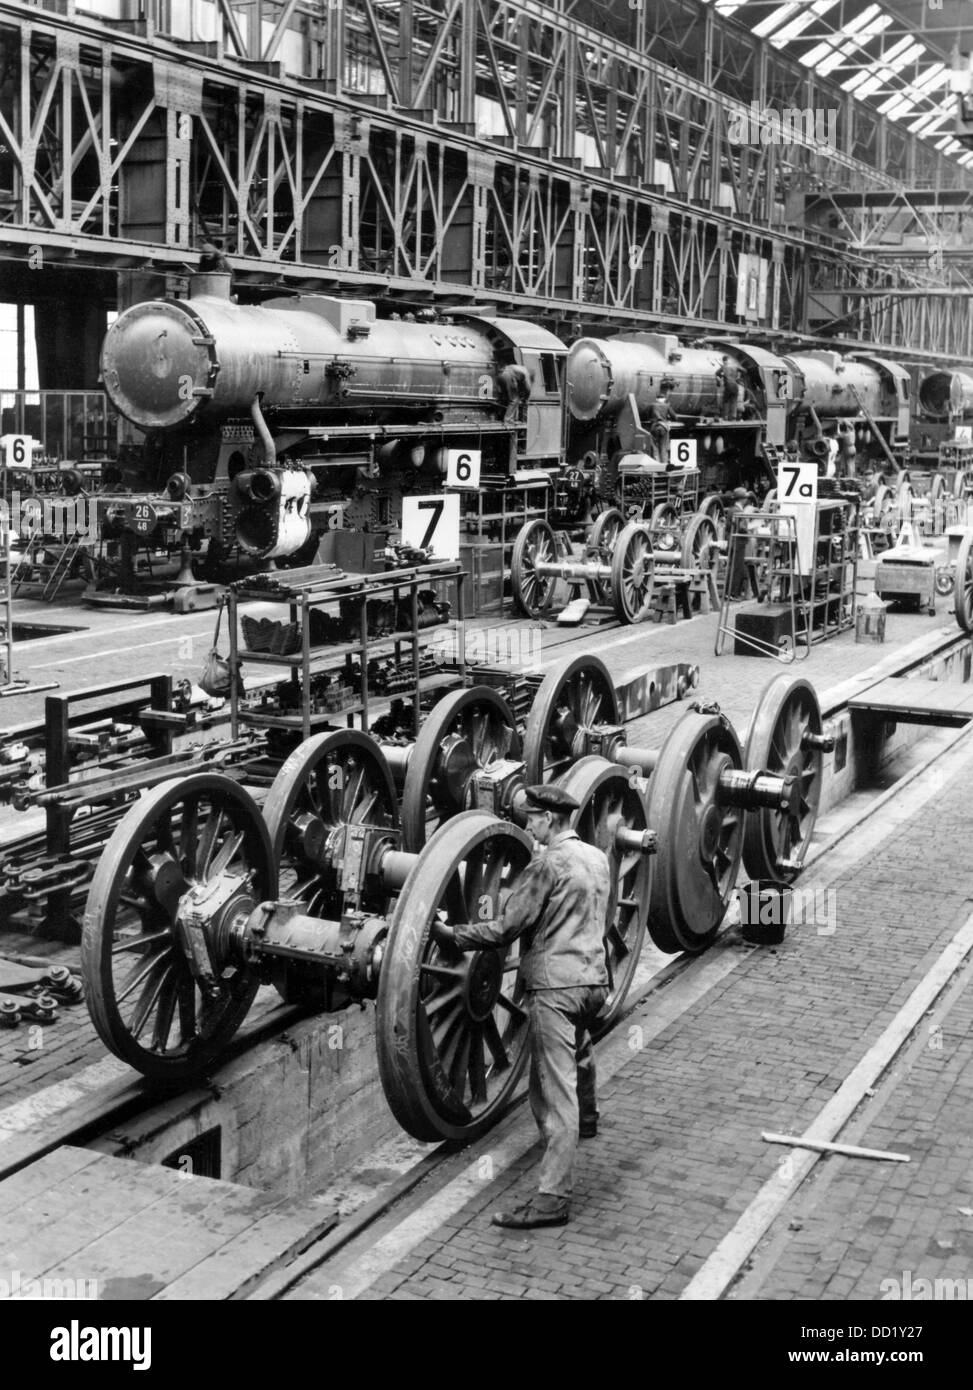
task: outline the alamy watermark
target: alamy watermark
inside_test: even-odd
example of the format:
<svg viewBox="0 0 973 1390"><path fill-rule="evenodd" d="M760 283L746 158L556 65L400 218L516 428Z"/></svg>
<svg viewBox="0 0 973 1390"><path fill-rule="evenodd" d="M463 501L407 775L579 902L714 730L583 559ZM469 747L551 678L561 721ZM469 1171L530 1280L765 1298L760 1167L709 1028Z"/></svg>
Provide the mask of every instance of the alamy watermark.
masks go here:
<svg viewBox="0 0 973 1390"><path fill-rule="evenodd" d="M952 1278L938 1277L933 1279L922 1277L915 1278L911 1270L903 1270L900 1277L891 1277L880 1281L880 1300L885 1301L973 1301L973 1278Z"/></svg>
<svg viewBox="0 0 973 1390"><path fill-rule="evenodd" d="M752 888L740 887L736 892L742 925L785 926L814 926L818 936L833 935L837 928L837 890L793 887L761 890L755 883Z"/></svg>
<svg viewBox="0 0 973 1390"><path fill-rule="evenodd" d="M24 1278L19 1270L14 1269L0 1278L0 1301L15 1300L98 1300L98 1279L84 1279L44 1277L38 1278Z"/></svg>
<svg viewBox="0 0 973 1390"><path fill-rule="evenodd" d="M756 101L751 101L748 108L731 114L728 121L727 139L732 144L762 146L818 143L837 148L838 138L837 126L838 108L801 108L785 107L779 110L763 107Z"/></svg>
<svg viewBox="0 0 973 1390"><path fill-rule="evenodd" d="M60 495L47 496L30 494L23 496L15 488L8 498L0 498L0 530L25 538L35 534L60 538L66 538L77 535L86 540L96 542L98 537L96 504L93 499L81 496L67 497Z"/></svg>
<svg viewBox="0 0 973 1390"><path fill-rule="evenodd" d="M526 669L537 668L542 658L543 634L541 629L500 626L492 629L465 629L462 654L467 665L521 665ZM452 629L441 629L434 634L427 649L439 665L455 662L460 658L460 633Z"/></svg>

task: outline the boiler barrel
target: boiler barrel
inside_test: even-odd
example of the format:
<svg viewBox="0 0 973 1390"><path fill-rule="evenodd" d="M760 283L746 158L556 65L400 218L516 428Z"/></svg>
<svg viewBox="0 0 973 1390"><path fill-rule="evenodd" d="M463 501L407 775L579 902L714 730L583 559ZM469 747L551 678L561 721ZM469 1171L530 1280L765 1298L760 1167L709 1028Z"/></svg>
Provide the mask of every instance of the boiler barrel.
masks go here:
<svg viewBox="0 0 973 1390"><path fill-rule="evenodd" d="M950 415L969 419L973 414L973 376L959 370L945 370L932 373L923 380L919 388L919 400L924 413L935 418L947 419Z"/></svg>
<svg viewBox="0 0 973 1390"><path fill-rule="evenodd" d="M802 406L813 406L819 416L835 417L858 416L862 413L862 403L872 415L884 415L883 403L886 395L879 371L872 365L847 358L837 359L836 354L823 354L820 358L813 354L792 356L786 359L792 369L803 378L804 388Z"/></svg>
<svg viewBox="0 0 973 1390"><path fill-rule="evenodd" d="M717 375L721 365L720 355L711 351L680 347L671 337L646 335L608 339L581 338L570 347L566 367L567 397L571 416L580 421L592 420L601 413L615 417L633 394L640 412L644 412L657 398L661 381L667 377L674 384L669 391L669 403L675 413L693 416L719 416L723 399L721 382Z"/></svg>
<svg viewBox="0 0 973 1390"><path fill-rule="evenodd" d="M153 301L130 307L110 326L102 348L102 376L108 394L119 412L143 430L163 430L181 425L191 418L244 415L259 392L264 410L315 407L321 418L347 419L357 411L400 411L404 408L474 403L481 409L494 398L494 349L485 331L475 324L451 325L375 319L372 303L307 296L256 306L237 305L219 297L206 295L184 301Z"/></svg>

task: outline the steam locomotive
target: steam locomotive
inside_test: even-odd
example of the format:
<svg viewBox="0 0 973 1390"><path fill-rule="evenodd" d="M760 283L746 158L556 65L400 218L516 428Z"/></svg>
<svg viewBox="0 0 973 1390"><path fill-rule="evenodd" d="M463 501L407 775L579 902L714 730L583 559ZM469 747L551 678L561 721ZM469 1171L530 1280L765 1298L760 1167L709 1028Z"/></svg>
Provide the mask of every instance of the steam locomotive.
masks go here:
<svg viewBox="0 0 973 1390"><path fill-rule="evenodd" d="M671 334L628 332L609 339L581 338L569 347L541 326L472 309L379 318L374 303L303 293L243 306L230 300L228 275L194 275L189 299L140 303L123 312L108 330L102 352L102 380L114 407L146 436L121 481L97 496L100 535L128 549L189 547L212 567L240 554L251 563L305 564L317 557L322 533L338 528L381 534L397 527L403 495L441 490L451 450L479 452L482 489L496 492L533 478L548 488L550 518L559 526L582 524L598 505L612 502L619 468L629 472L661 463L658 416L668 413L672 437L692 441L704 491L744 486L760 495L773 486L780 450L850 474L867 462L888 471L902 466L909 453L911 382L905 366L870 355L812 351L785 356L729 338L687 347ZM973 379L953 371L927 376L921 397L932 409L954 411L954 396L973 407Z"/></svg>

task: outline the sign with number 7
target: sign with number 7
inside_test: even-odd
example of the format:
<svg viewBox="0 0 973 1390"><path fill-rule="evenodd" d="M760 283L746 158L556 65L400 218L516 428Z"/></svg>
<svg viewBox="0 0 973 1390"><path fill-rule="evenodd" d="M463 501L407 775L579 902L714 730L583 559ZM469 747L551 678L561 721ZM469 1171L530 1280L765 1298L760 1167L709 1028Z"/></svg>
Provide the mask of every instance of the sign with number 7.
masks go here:
<svg viewBox="0 0 973 1390"><path fill-rule="evenodd" d="M457 493L423 497L405 496L402 503L402 543L408 546L431 551L437 560L455 560L459 558L460 531L460 500Z"/></svg>

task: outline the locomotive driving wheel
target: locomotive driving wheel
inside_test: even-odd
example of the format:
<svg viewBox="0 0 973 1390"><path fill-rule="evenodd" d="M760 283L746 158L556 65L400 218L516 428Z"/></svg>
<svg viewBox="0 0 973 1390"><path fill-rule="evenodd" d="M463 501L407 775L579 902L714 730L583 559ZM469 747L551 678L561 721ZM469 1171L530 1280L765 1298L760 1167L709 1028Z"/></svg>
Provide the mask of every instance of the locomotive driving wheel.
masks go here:
<svg viewBox="0 0 973 1390"><path fill-rule="evenodd" d="M954 580L955 610L959 626L967 633L973 633L973 531L967 531L959 547Z"/></svg>
<svg viewBox="0 0 973 1390"><path fill-rule="evenodd" d="M623 623L634 624L644 621L651 611L654 569L652 534L648 527L640 523L630 523L620 532L613 552L611 578L611 596L616 617Z"/></svg>
<svg viewBox="0 0 973 1390"><path fill-rule="evenodd" d="M282 765L268 793L263 810L278 870L280 897L303 899L308 912L324 918L341 917L342 901L339 876L348 830L357 825L378 825L393 828L398 824L397 800L391 772L379 746L365 734L354 729L319 734L299 745Z"/></svg>
<svg viewBox="0 0 973 1390"><path fill-rule="evenodd" d="M645 801L627 771L596 756L582 757L556 783L579 802L579 809L572 817L572 825L582 840L603 850L610 859L611 889L605 933L605 948L611 976L611 994L600 1012L594 1036L599 1036L610 1027L625 1001L637 965L645 937L653 858L634 849L617 849L616 832L619 826L642 833L648 829Z"/></svg>
<svg viewBox="0 0 973 1390"><path fill-rule="evenodd" d="M527 1018L518 972L520 956L519 940L505 950L490 948L464 953L435 941L431 930L436 919L452 925L495 918L531 855L531 840L525 831L481 811L468 811L443 826L420 853L397 901L386 944L377 1000L376 1032L379 1073L389 1106L401 1126L419 1140L469 1140L490 1127L509 1102L526 1062Z"/></svg>
<svg viewBox="0 0 973 1390"><path fill-rule="evenodd" d="M594 726L603 724L616 725L619 721L619 708L614 684L603 662L596 657L582 655L569 659L549 671L537 692L525 727L523 756L527 784L537 784L550 780L568 769L575 760L586 752L589 732Z"/></svg>
<svg viewBox="0 0 973 1390"><path fill-rule="evenodd" d="M499 693L489 686L475 686L449 694L437 704L423 722L410 759L403 788L401 811L404 849L415 852L422 848L433 825L471 808L470 781L477 771L499 760L519 758L520 740L512 710Z"/></svg>
<svg viewBox="0 0 973 1390"><path fill-rule="evenodd" d="M678 544L678 535L681 525L681 512L672 502L665 501L656 505L652 511L647 525L656 548L667 549L676 549Z"/></svg>
<svg viewBox="0 0 973 1390"><path fill-rule="evenodd" d="M601 551L606 562L610 563L616 541L625 525L625 519L619 508L610 508L598 516L593 525L588 544L591 549ZM612 600L610 580L588 580L594 602L604 605L610 605Z"/></svg>
<svg viewBox="0 0 973 1390"><path fill-rule="evenodd" d="M649 935L662 951L699 953L711 943L726 913L737 876L742 852L744 811L720 800L720 774L743 769L743 756L738 738L723 715L688 712L675 726L662 747L649 783L648 823L659 832L659 846L653 873L648 919Z"/></svg>
<svg viewBox="0 0 973 1390"><path fill-rule="evenodd" d="M99 1036L110 1050L151 1079L178 1081L198 1073L215 1059L244 1019L259 984L257 974L236 959L230 939L258 903L276 894L276 873L269 836L261 813L249 793L227 777L214 773L200 773L160 784L132 806L119 823L100 858L87 896L81 950L81 965L89 1011Z"/></svg>
<svg viewBox="0 0 973 1390"><path fill-rule="evenodd" d="M797 877L810 844L818 808L822 782L823 755L820 743L822 724L819 702L813 686L805 679L792 679L784 673L772 680L764 690L750 724L745 749L746 768L794 778L799 792L788 810L762 806L747 814L743 850L745 869L750 878L788 883Z"/></svg>
<svg viewBox="0 0 973 1390"><path fill-rule="evenodd" d="M557 557L556 538L550 525L544 519L536 519L523 526L516 536L511 563L511 584L515 601L525 615L534 618L543 618L553 602L557 581L556 576L537 574L538 563L553 563Z"/></svg>
<svg viewBox="0 0 973 1390"><path fill-rule="evenodd" d="M688 526L683 542L681 559L682 567L689 569L700 569L715 572L719 557L719 536L716 521L711 515L699 512L695 515Z"/></svg>

